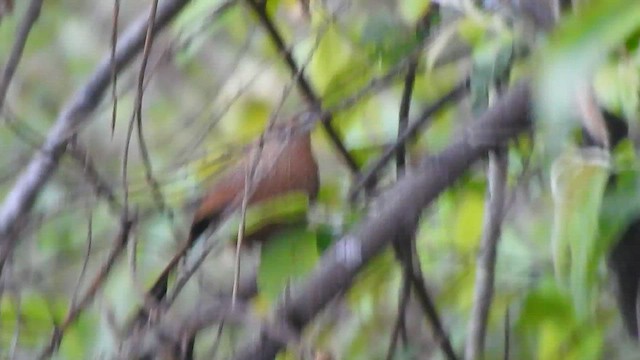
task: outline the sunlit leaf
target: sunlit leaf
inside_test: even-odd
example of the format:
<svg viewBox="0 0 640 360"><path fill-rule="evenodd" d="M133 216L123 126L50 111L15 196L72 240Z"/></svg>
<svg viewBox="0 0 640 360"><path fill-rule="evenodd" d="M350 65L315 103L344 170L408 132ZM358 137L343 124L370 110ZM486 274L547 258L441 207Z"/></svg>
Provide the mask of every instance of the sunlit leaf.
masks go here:
<svg viewBox="0 0 640 360"><path fill-rule="evenodd" d="M273 238L263 246L258 276L258 287L261 293L266 295L267 299L272 303L276 302L283 293L286 287L296 280L306 275L308 271L312 269L318 258L318 251L316 243L316 238L314 233L304 228L287 230L278 235Z"/></svg>
<svg viewBox="0 0 640 360"><path fill-rule="evenodd" d="M431 1L413 0L407 0L405 1L401 1L397 3L401 14L407 24L415 24L422 15L427 8L431 5Z"/></svg>
<svg viewBox="0 0 640 360"><path fill-rule="evenodd" d="M637 94L640 93L640 72L638 66L631 61L626 61L622 60L619 62L615 62L607 64L601 68L596 74L594 86L599 99L603 102L610 111L616 111L624 115L629 118L636 118L639 107L639 100Z"/></svg>
<svg viewBox="0 0 640 360"><path fill-rule="evenodd" d="M569 286L574 301L580 313L585 314L592 304L598 256L596 243L598 228L598 217L603 194L609 172L609 158L607 153L597 148L591 148L579 152L575 151L567 152L555 161L552 167L551 176L552 193L554 202L554 225L552 237L555 270L561 284Z"/></svg>
<svg viewBox="0 0 640 360"><path fill-rule="evenodd" d="M352 59L352 53L349 44L340 35L337 29L331 26L324 34L314 55L309 65L309 73L312 80L316 87L321 93L326 94L329 85L336 74L343 69Z"/></svg>
<svg viewBox="0 0 640 360"><path fill-rule="evenodd" d="M471 253L475 250L482 232L482 228L484 209L484 198L481 193L471 192L466 192L459 200L454 222L453 239L460 252L465 253Z"/></svg>

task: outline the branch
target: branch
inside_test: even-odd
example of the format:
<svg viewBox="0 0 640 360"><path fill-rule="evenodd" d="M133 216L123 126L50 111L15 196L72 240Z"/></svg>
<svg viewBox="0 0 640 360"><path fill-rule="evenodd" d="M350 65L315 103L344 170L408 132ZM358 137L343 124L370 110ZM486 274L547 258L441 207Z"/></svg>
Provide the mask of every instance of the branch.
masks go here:
<svg viewBox="0 0 640 360"><path fill-rule="evenodd" d="M398 142L400 142L402 135L407 130L412 95L415 81L417 66L418 65L417 61L413 61L409 66L409 68L405 77L405 82L399 111L398 128ZM396 156L396 167L397 175L400 176L404 174L406 158L405 160L406 150L403 142L402 145L397 149Z"/></svg>
<svg viewBox="0 0 640 360"><path fill-rule="evenodd" d="M404 238L397 238L393 244L397 259L401 264L404 278L412 287L424 314L430 323L436 340L442 351L445 358L449 360L454 360L458 359L454 351L450 339L445 330L435 304L427 288L425 280L423 276L417 252L415 236Z"/></svg>
<svg viewBox="0 0 640 360"><path fill-rule="evenodd" d="M387 351L386 360L392 360L397 346L398 339L402 333L405 346L407 345L405 320L406 316L406 309L407 307L411 289L410 285L410 275L403 273L403 282L398 303L397 317L393 329L389 346Z"/></svg>
<svg viewBox="0 0 640 360"><path fill-rule="evenodd" d="M110 83L112 75L111 57L107 55L97 67L90 79L82 86L63 108L40 150L36 152L28 166L18 179L7 195L0 209L0 273L6 260L18 241L18 233L34 203L37 196L56 170L70 138L86 123L102 99ZM115 61L116 72L121 72L143 48L147 28L148 16L145 15L132 24L118 42ZM180 11L190 0L167 0L159 7L156 20L155 27L158 31L164 28Z"/></svg>
<svg viewBox="0 0 640 360"><path fill-rule="evenodd" d="M125 345L119 356L128 359L146 359L159 358L163 352L173 352L175 347L182 339L222 322L234 325L246 325L252 322L254 317L252 313L248 302L242 301L232 304L231 299L202 299L195 304L188 313L178 319L170 317L164 318L147 331L132 336L129 344Z"/></svg>
<svg viewBox="0 0 640 360"><path fill-rule="evenodd" d="M489 190L483 235L481 240L476 273L474 298L471 317L469 324L465 352L465 359L478 359L482 357L488 317L493 296L498 241L501 233L501 225L504 217L507 182L508 156L506 149L498 149L490 153L489 164L488 184Z"/></svg>
<svg viewBox="0 0 640 360"><path fill-rule="evenodd" d="M39 17L43 1L44 0L33 0L31 1L24 17L18 28L15 41L0 80L0 111L2 110L10 84L22 56L25 45L29 34L33 26Z"/></svg>
<svg viewBox="0 0 640 360"><path fill-rule="evenodd" d="M432 325L437 341L441 347L444 355L446 359L453 360L458 359L454 351L450 340L445 330L435 305L427 289L417 257L414 251L412 255L416 257L415 266L410 263L405 263L402 265L406 267L405 272L409 277L413 286L415 293L424 313L428 318Z"/></svg>
<svg viewBox="0 0 640 360"><path fill-rule="evenodd" d="M442 192L464 174L474 162L486 156L487 152L530 128L531 122L530 90L528 83L522 82L515 86L479 119L470 122L456 140L438 155L425 158L419 168L402 179L383 195L384 206L380 206L358 226L329 249L306 281L293 288L287 302L281 303L273 318L279 323L299 332L339 293L348 289L357 274L372 258L379 254L395 239L413 235L423 208L427 206ZM261 336L253 342L248 344L237 353L235 359L272 359L287 344L267 330L270 326L265 326Z"/></svg>
<svg viewBox="0 0 640 360"><path fill-rule="evenodd" d="M268 33L274 45L278 51L283 57L292 75L296 77L296 83L307 103L314 111L318 111L322 108L322 103L321 99L314 90L304 74L304 71L297 65L282 36L269 16L266 7L266 3L259 0L247 0L247 2L258 18L262 25ZM345 162L349 169L354 174L358 174L359 168L355 161L349 153L336 131L331 125L333 115L328 112L324 112L322 120L322 124L325 131Z"/></svg>
<svg viewBox="0 0 640 360"><path fill-rule="evenodd" d="M349 195L350 200L353 201L361 190L393 156L403 144L416 135L420 129L429 124L432 116L434 114L450 102L459 99L468 92L469 79L467 78L453 89L423 111L399 137L394 145L386 149L384 153L371 165L367 168L354 185Z"/></svg>

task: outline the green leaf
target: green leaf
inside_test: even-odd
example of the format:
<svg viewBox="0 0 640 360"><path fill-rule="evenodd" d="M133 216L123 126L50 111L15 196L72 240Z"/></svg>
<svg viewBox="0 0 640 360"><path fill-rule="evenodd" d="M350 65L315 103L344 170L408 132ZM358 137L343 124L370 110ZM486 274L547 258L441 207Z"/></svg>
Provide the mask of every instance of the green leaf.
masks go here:
<svg viewBox="0 0 640 360"><path fill-rule="evenodd" d="M637 96L640 92L640 73L637 65L631 59L620 59L620 61L611 62L602 67L596 74L594 86L598 97L608 110L620 113L629 118L637 118L640 101Z"/></svg>
<svg viewBox="0 0 640 360"><path fill-rule="evenodd" d="M466 254L474 252L477 246L482 231L482 227L484 210L484 198L481 192L471 191L465 191L458 199L457 209L453 223L454 229L453 231L455 244L461 253Z"/></svg>
<svg viewBox="0 0 640 360"><path fill-rule="evenodd" d="M35 294L31 294L21 297L19 307L21 312L17 313L18 307L15 299L4 296L2 300L0 311L0 326L4 331L0 333L0 348L8 349L11 345L13 330L16 325L16 319L20 318L21 336L19 340L21 346L28 347L39 346L43 338L48 337L51 333L54 321L59 323L65 315L67 306L64 300L54 300Z"/></svg>
<svg viewBox="0 0 640 360"><path fill-rule="evenodd" d="M330 26L322 38L308 67L312 83L315 84L320 93L327 94L329 84L333 81L334 76L340 71L344 71L345 66L352 61L352 53L351 48L344 38L341 37L338 31L334 26Z"/></svg>
<svg viewBox="0 0 640 360"><path fill-rule="evenodd" d="M331 227L327 225L322 224L317 227L316 232L317 244L317 248L319 253L323 253L333 242L335 238L334 234Z"/></svg>
<svg viewBox="0 0 640 360"><path fill-rule="evenodd" d="M249 234L265 225L284 221L291 222L295 222L299 219L305 217L308 209L308 197L305 193L296 191L285 194L251 206L247 210L245 221L246 233Z"/></svg>
<svg viewBox="0 0 640 360"><path fill-rule="evenodd" d="M397 3L398 5L399 11L404 20L408 24L415 24L424 13L424 11L428 9L431 4L431 1L417 0L404 0Z"/></svg>
<svg viewBox="0 0 640 360"><path fill-rule="evenodd" d="M304 228L300 228L287 230L265 243L262 249L261 259L257 281L260 292L272 303L276 302L286 286L297 279L301 278L311 270L316 263L318 258L318 252L315 233Z"/></svg>
<svg viewBox="0 0 640 360"><path fill-rule="evenodd" d="M554 265L557 277L561 284L569 286L575 304L580 314L586 315L593 301L598 261L601 254L597 253L598 246L596 242L598 230L598 218L604 190L609 172L609 155L599 148L591 148L580 151L570 151L566 152L554 162L551 171L551 183L554 206L554 216L552 238Z"/></svg>
<svg viewBox="0 0 640 360"><path fill-rule="evenodd" d="M418 44L418 40L413 29L407 27L385 14L368 17L362 31L360 41L365 47L369 56L369 60L378 61L388 65L396 63L405 57Z"/></svg>
<svg viewBox="0 0 640 360"><path fill-rule="evenodd" d="M471 88L472 110L477 117L484 112L489 104L489 91L498 81L505 80L509 70L513 53L513 40L510 35L504 34L504 35L478 46L474 49L473 60L473 71L471 79Z"/></svg>

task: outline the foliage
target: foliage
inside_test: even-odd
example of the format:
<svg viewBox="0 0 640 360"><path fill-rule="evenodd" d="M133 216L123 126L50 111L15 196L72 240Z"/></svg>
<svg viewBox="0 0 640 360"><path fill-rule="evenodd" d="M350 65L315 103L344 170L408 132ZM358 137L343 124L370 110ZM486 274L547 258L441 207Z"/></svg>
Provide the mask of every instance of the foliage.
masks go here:
<svg viewBox="0 0 640 360"><path fill-rule="evenodd" d="M576 148L575 92L591 82L600 102L638 127L640 79L640 3L633 0L581 0L578 11L563 16L549 34L535 31L524 15L476 8L465 2L454 15L444 14L430 34L417 34L415 25L429 1L337 2L268 0L268 11L327 109L337 106L420 50L411 109L411 119L470 73L471 98L443 108L408 148L409 164L446 146L469 118L480 113L498 97L497 81L507 85L526 78L535 84L536 135L522 137L510 146L509 205L498 253L495 293L489 319L485 359L502 358L507 326L513 359L579 359L622 358L635 346L623 335L605 266L607 253L616 236L638 210L637 160L632 142L624 141L613 154ZM126 251L115 266L97 297L65 334L57 358L74 359L113 355L118 348L119 330L143 302L144 289L152 283L186 235L194 200L257 138L270 119L290 116L306 106L282 57L249 7L238 3L216 13L223 0L194 0L153 46L143 104L144 132L155 176L172 215L157 210L135 137L131 142L128 182L123 186L123 150L134 103L138 61L118 78L117 124L111 135L112 99L109 95L77 138L120 202L126 196L140 218ZM34 216L2 282L0 308L0 358L11 353L31 359L49 344L54 325L63 322L73 299L88 290L117 237L119 218L95 192L84 167L67 154L59 171L37 199ZM75 88L84 82L102 56L109 53L113 2L90 4L73 0L47 2L30 37L1 116L0 137L0 198L4 198ZM249 306L264 319L294 283L304 280L331 244L364 216L369 208L353 206L347 199L353 179L335 155L335 150L319 127L313 134L314 151L321 167L321 189L316 203L310 204L298 194L247 210L247 230L276 218L299 220L307 211L311 225L288 229L242 259L242 274L257 272L258 295ZM416 241L422 269L455 349L463 349L473 298L476 257L483 228L487 183L483 166L473 167L461 182L446 191L422 216ZM305 331L298 347L291 346L281 359L322 350L333 354L336 359L379 359L385 356L397 311L403 276L390 250L369 264L351 288ZM397 136L398 112L404 84L399 79L383 90L358 98L352 107L335 112L332 122L359 166L370 165ZM237 233L240 217L233 218L216 236L220 244L176 299L175 314L186 314L200 296L230 292L234 284L233 246L228 243ZM396 359L442 356L418 304L408 303L409 346L397 350ZM16 2L14 13L0 18L0 57L5 60L28 2ZM228 325L222 333L218 355L225 359L258 329ZM121 2L121 29L145 9L137 2ZM379 188L390 186L397 177L390 164L382 170ZM191 265L206 247L198 244L183 266ZM610 170L617 174L616 190L607 187ZM209 351L211 340L198 341L198 351Z"/></svg>

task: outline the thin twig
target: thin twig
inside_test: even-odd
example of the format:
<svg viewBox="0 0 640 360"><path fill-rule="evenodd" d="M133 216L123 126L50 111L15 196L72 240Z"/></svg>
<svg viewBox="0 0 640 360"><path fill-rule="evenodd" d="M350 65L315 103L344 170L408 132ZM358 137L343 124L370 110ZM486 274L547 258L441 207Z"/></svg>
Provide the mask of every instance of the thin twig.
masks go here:
<svg viewBox="0 0 640 360"><path fill-rule="evenodd" d="M224 318L220 321L216 332L216 336L212 346L211 349L207 355L207 358L214 359L216 358L217 353L222 337L222 332L225 323Z"/></svg>
<svg viewBox="0 0 640 360"><path fill-rule="evenodd" d="M446 358L450 360L454 360L458 358L456 355L449 337L445 330L439 315L435 304L430 295L425 282L416 250L415 238L409 239L410 251L407 256L401 257L403 269L405 273L409 278L415 293L424 313L429 320L437 340Z"/></svg>
<svg viewBox="0 0 640 360"><path fill-rule="evenodd" d="M391 340L388 350L386 359L390 360L394 357L398 336L403 333L406 341L406 323L405 325L406 309L411 291L411 274L406 271L402 271L403 281L402 289L401 289L396 322L392 333ZM401 103L399 108L398 129L397 135L399 139L401 134L405 132L408 125L408 116L410 111L411 101L418 60L416 57L409 65L406 76ZM396 178L399 179L404 175L405 165L405 147L401 145L396 155ZM399 261L409 261L407 268L413 269L413 265L411 265L412 255L410 254L403 260L402 244L398 243L394 243L394 250ZM412 245L412 249L416 248ZM415 240L411 239L412 243Z"/></svg>
<svg viewBox="0 0 640 360"><path fill-rule="evenodd" d="M406 326L405 322L406 316L406 310L410 294L411 286L410 279L410 275L403 273L403 282L400 294L400 297L398 305L397 316L395 324L392 332L391 339L388 349L386 359L391 360L394 358L395 350L397 346L397 342L400 335L403 331L406 338Z"/></svg>
<svg viewBox="0 0 640 360"><path fill-rule="evenodd" d="M78 280L76 284L70 304L70 308L74 308L77 302L77 298L81 286L85 276L91 254L93 241L93 217L91 209L88 209L89 215L88 214L87 235L87 247L83 263Z"/></svg>
<svg viewBox="0 0 640 360"><path fill-rule="evenodd" d="M111 81L112 85L111 90L111 99L113 103L112 108L111 131L111 136L113 137L115 130L117 115L117 103L118 99L117 94L117 78L116 63L115 61L117 44L118 32L118 24L120 8L120 0L114 0L114 6L112 18L112 25L111 48L111 56L110 60L111 64Z"/></svg>
<svg viewBox="0 0 640 360"><path fill-rule="evenodd" d="M468 77L460 83L430 106L425 109L410 125L394 144L386 149L380 157L369 166L367 168L358 179L350 192L349 197L351 201L355 200L359 192L386 164L393 156L402 145L412 138L425 126L429 124L432 119L432 115L441 109L450 102L457 100L467 93L468 89Z"/></svg>
<svg viewBox="0 0 640 360"><path fill-rule="evenodd" d="M312 110L316 111L320 111L322 107L322 103L321 99L316 93L307 79L303 71L296 63L283 38L272 19L269 16L266 9L266 2L262 2L258 0L246 0L250 7L254 12L269 35L274 45L285 61L292 75L298 77L296 82L301 93ZM353 175L359 173L359 168L357 164L346 148L335 129L331 126L332 114L325 111L322 121L323 127L325 131Z"/></svg>
<svg viewBox="0 0 640 360"><path fill-rule="evenodd" d="M410 65L405 78L405 82L399 111L397 141L399 141L402 135L406 130L408 126L409 115L413 90L416 74L417 65L418 65L417 61L413 61ZM405 169L406 155L406 150L405 143L398 148L396 155L396 167L397 175L400 176L404 173Z"/></svg>
<svg viewBox="0 0 640 360"><path fill-rule="evenodd" d="M43 0L32 0L17 30L14 43L0 79L0 111L2 110L11 81L16 71L24 50L29 34L40 14Z"/></svg>
<svg viewBox="0 0 640 360"><path fill-rule="evenodd" d="M237 295L240 275L241 249L245 235L246 223L246 214L249 201L250 192L253 185L254 178L260 159L264 144L264 137L262 137L256 150L251 152L251 161L247 164L247 168L245 171L245 179L240 214L240 220L237 235L234 264L234 270L232 292L232 309L235 305Z"/></svg>
<svg viewBox="0 0 640 360"><path fill-rule="evenodd" d="M398 141L407 128L412 96L420 52L415 58L411 57L405 80L399 111L398 130ZM415 25L415 30L417 38L426 38L426 35L430 32L435 20L439 17L440 4L429 1L429 6L425 9ZM397 173L399 177L404 173L405 167L406 144L404 144L397 149L396 159Z"/></svg>
<svg viewBox="0 0 640 360"><path fill-rule="evenodd" d="M135 113L137 129L139 150L141 154L145 171L145 176L154 196L154 200L160 211L165 212L167 208L158 183L153 174L152 166L149 153L143 133L142 118L142 106L144 91L144 83L145 73L154 37L154 20L156 16L158 0L153 0L150 12L142 59L139 73L137 93L135 107Z"/></svg>
<svg viewBox="0 0 640 360"><path fill-rule="evenodd" d="M510 310L508 306L507 307L505 311L504 330L504 352L503 359L505 360L509 360L510 358L510 325L511 327L510 320Z"/></svg>
<svg viewBox="0 0 640 360"><path fill-rule="evenodd" d="M499 149L489 154L488 186L489 188L484 221L484 228L477 263L474 298L470 321L468 325L467 341L465 348L465 359L470 360L480 359L483 353L488 317L494 290L495 266L497 255L497 247L501 232L501 226L504 216L505 202L507 190L508 152L504 149Z"/></svg>
<svg viewBox="0 0 640 360"><path fill-rule="evenodd" d="M128 169L130 145L133 133L135 121L135 117L136 116L132 115L129 121L125 140L121 171L122 175L121 180L123 191L123 207L125 215L128 215L129 207L129 194Z"/></svg>

